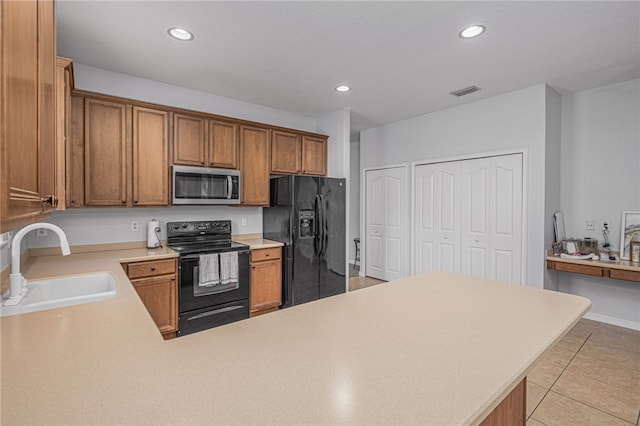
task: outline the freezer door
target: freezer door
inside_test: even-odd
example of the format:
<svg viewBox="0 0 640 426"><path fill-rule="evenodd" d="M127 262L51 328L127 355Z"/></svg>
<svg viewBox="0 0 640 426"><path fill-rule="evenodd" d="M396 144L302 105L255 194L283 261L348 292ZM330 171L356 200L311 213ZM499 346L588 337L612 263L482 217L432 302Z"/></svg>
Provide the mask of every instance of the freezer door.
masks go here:
<svg viewBox="0 0 640 426"><path fill-rule="evenodd" d="M293 229L293 224L292 220L293 214L293 176L283 176L279 177L272 177L270 180L270 206L267 208L263 208L263 234L264 238L282 242L286 244L292 243Z"/></svg>
<svg viewBox="0 0 640 426"><path fill-rule="evenodd" d="M296 305L318 299L319 267L319 260L316 250L317 245L316 234L316 218L317 212L316 197L318 193L318 177L297 176L293 178L294 184L293 245L293 262L291 284L292 304Z"/></svg>
<svg viewBox="0 0 640 426"><path fill-rule="evenodd" d="M318 227L320 234L318 238L319 243L319 265L320 269L319 288L319 297L323 298L346 292L346 276L347 271L346 252L346 183L345 179L329 178L319 178L318 209L319 222Z"/></svg>

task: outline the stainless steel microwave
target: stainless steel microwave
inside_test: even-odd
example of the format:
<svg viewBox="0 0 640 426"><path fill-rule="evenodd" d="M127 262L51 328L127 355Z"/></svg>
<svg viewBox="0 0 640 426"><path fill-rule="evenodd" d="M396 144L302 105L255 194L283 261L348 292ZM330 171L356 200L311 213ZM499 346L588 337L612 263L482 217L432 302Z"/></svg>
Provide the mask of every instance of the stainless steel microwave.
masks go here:
<svg viewBox="0 0 640 426"><path fill-rule="evenodd" d="M204 205L209 204L224 205L240 204L240 172L236 170L218 169L197 167L181 166L173 166L173 191L172 204L177 205Z"/></svg>

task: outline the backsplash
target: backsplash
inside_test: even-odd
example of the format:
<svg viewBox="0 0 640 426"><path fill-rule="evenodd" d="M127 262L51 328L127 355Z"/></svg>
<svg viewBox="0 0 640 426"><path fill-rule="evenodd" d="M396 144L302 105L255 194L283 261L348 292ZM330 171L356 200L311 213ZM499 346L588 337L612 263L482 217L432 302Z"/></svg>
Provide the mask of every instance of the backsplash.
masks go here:
<svg viewBox="0 0 640 426"><path fill-rule="evenodd" d="M219 220L231 220L233 234L262 233L262 208L258 207L198 206L176 206L167 208L115 208L73 209L53 213L47 220L63 229L67 236L70 246L120 242L147 241L147 222L156 219L160 222L160 240L166 239L166 223L174 221ZM58 247L58 240L56 235L50 232L45 236L37 236L35 231L29 234L27 238L27 248ZM132 231L131 221L138 221L138 231Z"/></svg>

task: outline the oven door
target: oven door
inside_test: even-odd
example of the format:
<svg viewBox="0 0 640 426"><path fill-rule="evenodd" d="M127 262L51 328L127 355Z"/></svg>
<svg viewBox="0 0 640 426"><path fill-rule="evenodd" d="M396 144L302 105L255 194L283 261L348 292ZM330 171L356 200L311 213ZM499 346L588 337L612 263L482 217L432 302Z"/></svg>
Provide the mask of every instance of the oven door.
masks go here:
<svg viewBox="0 0 640 426"><path fill-rule="evenodd" d="M237 285L225 285L221 284L209 287L203 287L198 284L199 269L199 254L191 254L179 256L179 285L180 289L179 300L179 314L200 309L209 308L226 303L238 301L249 298L249 252L247 249L238 251L238 278Z"/></svg>
<svg viewBox="0 0 640 426"><path fill-rule="evenodd" d="M224 304L208 308L200 309L179 314L179 327L178 336L182 336L190 334L237 321L249 318L249 303L247 298L243 300Z"/></svg>

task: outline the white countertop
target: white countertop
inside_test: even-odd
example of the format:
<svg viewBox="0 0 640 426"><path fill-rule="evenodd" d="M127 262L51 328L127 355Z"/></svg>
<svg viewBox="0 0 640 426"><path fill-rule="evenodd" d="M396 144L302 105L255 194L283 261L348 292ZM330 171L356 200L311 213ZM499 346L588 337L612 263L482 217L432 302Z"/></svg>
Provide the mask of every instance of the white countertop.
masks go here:
<svg viewBox="0 0 640 426"><path fill-rule="evenodd" d="M581 297L453 274L435 273L399 280L291 308L168 341L164 341L118 263L123 259L139 257L134 253L110 252L38 257L24 268L27 276L34 278L63 271L67 274L110 270L118 282L118 296L110 300L35 313L2 318L2 424L457 424L478 423L513 389L547 348L556 343L588 310L591 302Z"/></svg>

